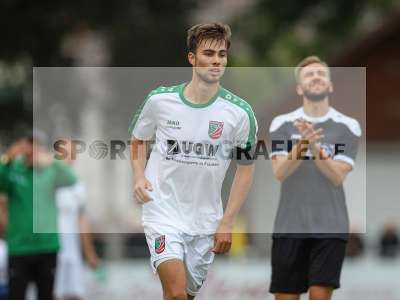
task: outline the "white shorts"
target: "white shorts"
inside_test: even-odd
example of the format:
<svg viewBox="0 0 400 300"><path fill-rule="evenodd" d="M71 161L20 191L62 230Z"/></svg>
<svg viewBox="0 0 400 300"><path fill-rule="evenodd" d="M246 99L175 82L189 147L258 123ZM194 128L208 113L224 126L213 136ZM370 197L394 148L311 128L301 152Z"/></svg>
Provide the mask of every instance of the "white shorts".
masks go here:
<svg viewBox="0 0 400 300"><path fill-rule="evenodd" d="M54 291L55 296L60 299L76 296L74 297L84 298L83 272L83 264L81 260L77 259L69 259L63 258L59 256L57 262L56 274L55 278Z"/></svg>
<svg viewBox="0 0 400 300"><path fill-rule="evenodd" d="M192 296L196 296L205 281L209 267L213 261L215 255L212 251L214 244L214 235L203 235L195 236L172 230L167 230L162 225L144 225L144 230L151 257L151 264L154 274L162 262L173 259L178 259L183 261L186 271L187 286L186 293Z"/></svg>

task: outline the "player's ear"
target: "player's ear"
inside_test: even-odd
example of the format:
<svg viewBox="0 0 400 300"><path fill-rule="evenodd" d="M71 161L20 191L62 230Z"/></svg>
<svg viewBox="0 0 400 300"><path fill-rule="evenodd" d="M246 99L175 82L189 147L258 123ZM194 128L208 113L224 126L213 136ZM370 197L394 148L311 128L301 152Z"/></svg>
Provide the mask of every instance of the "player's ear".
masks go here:
<svg viewBox="0 0 400 300"><path fill-rule="evenodd" d="M193 67L195 64L195 54L193 52L189 52L188 55L188 61Z"/></svg>
<svg viewBox="0 0 400 300"><path fill-rule="evenodd" d="M303 91L299 83L298 85L297 83L296 87L296 91L299 96L303 96Z"/></svg>

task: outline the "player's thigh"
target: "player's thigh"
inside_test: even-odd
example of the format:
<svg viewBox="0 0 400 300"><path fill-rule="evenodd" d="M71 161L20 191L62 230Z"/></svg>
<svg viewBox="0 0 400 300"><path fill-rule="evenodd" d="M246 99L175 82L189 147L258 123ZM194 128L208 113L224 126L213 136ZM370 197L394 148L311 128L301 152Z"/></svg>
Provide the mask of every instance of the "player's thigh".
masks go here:
<svg viewBox="0 0 400 300"><path fill-rule="evenodd" d="M185 261L187 284L187 292L189 296L195 297L199 292L202 286L206 279L208 271L214 259L214 254L212 251L214 244L214 239L213 235L209 235L205 236L195 236L197 237L187 236L186 238L187 254L185 257Z"/></svg>
<svg viewBox="0 0 400 300"><path fill-rule="evenodd" d="M158 265L157 270L162 286L164 295L164 299L186 299L186 273L184 264L182 260L178 259L171 259L164 261Z"/></svg>
<svg viewBox="0 0 400 300"><path fill-rule="evenodd" d="M300 299L300 295L296 294L275 294L275 300L298 300Z"/></svg>

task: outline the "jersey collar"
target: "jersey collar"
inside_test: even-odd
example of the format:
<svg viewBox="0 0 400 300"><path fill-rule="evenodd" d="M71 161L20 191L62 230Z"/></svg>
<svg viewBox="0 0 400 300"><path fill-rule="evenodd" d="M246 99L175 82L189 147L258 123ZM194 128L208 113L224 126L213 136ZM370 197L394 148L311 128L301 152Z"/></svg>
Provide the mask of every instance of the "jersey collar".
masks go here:
<svg viewBox="0 0 400 300"><path fill-rule="evenodd" d="M300 108L300 113L301 117L305 119L306 121L314 123L321 123L326 121L330 118L331 118L334 111L332 107L329 107L329 108L328 112L324 115L320 117L313 117L306 115L306 114L303 107Z"/></svg>
<svg viewBox="0 0 400 300"><path fill-rule="evenodd" d="M179 86L179 96L183 103L193 108L204 108L209 106L215 102L219 96L221 92L222 89L221 86L219 86L216 94L206 103L197 104L189 101L184 95L183 91L187 84L188 83L184 83Z"/></svg>

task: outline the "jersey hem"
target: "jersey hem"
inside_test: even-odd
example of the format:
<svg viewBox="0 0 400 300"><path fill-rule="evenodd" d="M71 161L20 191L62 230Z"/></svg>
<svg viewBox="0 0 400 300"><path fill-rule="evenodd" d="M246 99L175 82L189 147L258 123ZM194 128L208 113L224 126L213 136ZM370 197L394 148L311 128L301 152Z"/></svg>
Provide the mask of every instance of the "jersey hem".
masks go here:
<svg viewBox="0 0 400 300"><path fill-rule="evenodd" d="M195 231L189 230L185 228L171 224L158 222L153 221L146 219L148 220L143 220L142 223L143 227L149 227L153 229L157 229L158 226L162 229L164 228L162 227L166 227L170 230L174 230L188 235L212 235L216 233L216 229L212 229L201 231Z"/></svg>
<svg viewBox="0 0 400 300"><path fill-rule="evenodd" d="M17 256L34 255L43 254L56 253L59 251L59 247L53 247L55 248L38 249L34 249L17 251L13 251L9 249L9 256Z"/></svg>

